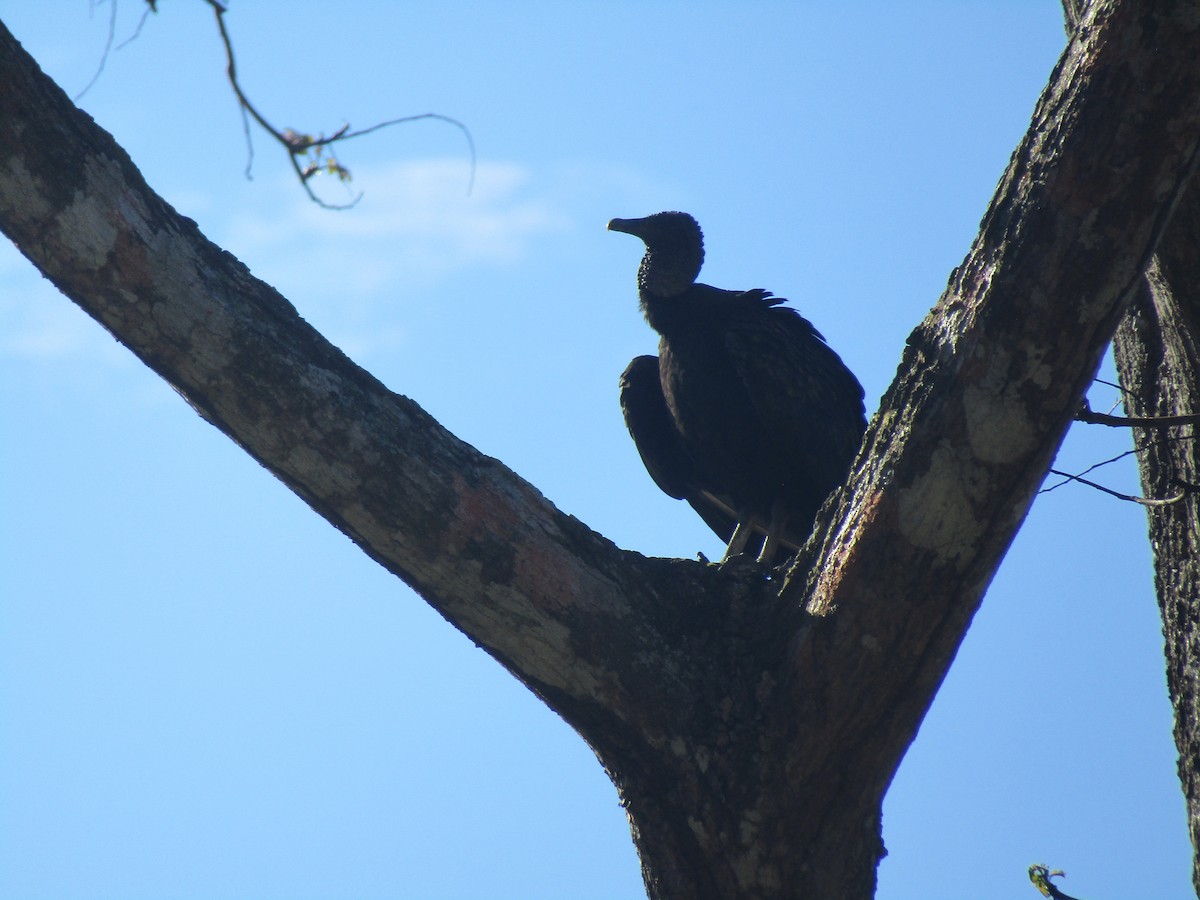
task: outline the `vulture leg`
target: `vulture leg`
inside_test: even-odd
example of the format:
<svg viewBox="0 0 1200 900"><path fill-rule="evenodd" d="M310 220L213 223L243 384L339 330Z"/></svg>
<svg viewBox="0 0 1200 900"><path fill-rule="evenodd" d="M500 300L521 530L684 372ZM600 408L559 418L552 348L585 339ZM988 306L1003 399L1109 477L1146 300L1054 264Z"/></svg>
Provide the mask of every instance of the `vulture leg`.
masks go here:
<svg viewBox="0 0 1200 900"><path fill-rule="evenodd" d="M744 552L746 544L754 530L746 521L740 521L735 528L722 561L724 563Z"/></svg>
<svg viewBox="0 0 1200 900"><path fill-rule="evenodd" d="M772 511L771 521L762 545L761 551L758 558L758 563L770 564L781 546L781 536L786 525L787 516L780 503L776 502L773 506Z"/></svg>
<svg viewBox="0 0 1200 900"><path fill-rule="evenodd" d="M798 552L799 546L793 542L792 536L787 536L787 527L791 517L785 503L777 500L773 505L770 523L758 558L758 562L770 565L778 565Z"/></svg>

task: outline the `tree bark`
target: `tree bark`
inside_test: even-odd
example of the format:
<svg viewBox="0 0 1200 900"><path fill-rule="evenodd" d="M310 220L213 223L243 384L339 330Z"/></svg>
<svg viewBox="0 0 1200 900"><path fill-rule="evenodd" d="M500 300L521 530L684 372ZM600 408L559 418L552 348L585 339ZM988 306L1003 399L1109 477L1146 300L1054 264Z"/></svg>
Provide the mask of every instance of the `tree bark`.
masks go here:
<svg viewBox="0 0 1200 900"><path fill-rule="evenodd" d="M1197 461L1195 423L1165 428L1136 428L1133 432L1143 491L1148 498L1179 498L1174 504L1146 506L1155 572L1156 593L1163 623L1168 690L1175 713L1174 736L1179 755L1178 770L1185 800L1193 854L1193 886L1200 897L1200 465ZM1112 343L1127 414L1132 417L1197 416L1200 412L1200 237L1200 186L1193 183L1186 188L1134 300L1123 316ZM1082 0L1063 0L1068 34L1080 20Z"/></svg>
<svg viewBox="0 0 1200 900"><path fill-rule="evenodd" d="M1030 132L1015 153L975 243L938 304L909 339L899 373L869 431L847 488L824 508L808 546L782 580L742 561L719 567L624 552L553 506L511 471L450 435L409 399L391 393L303 322L289 303L150 191L126 154L58 90L0 27L0 227L49 279L185 397L189 403L557 710L592 746L623 797L650 897L871 897L882 849L881 799L1043 477L1196 162L1200 123L1200 20L1183 0L1112 1L1090 8L1038 105Z"/></svg>

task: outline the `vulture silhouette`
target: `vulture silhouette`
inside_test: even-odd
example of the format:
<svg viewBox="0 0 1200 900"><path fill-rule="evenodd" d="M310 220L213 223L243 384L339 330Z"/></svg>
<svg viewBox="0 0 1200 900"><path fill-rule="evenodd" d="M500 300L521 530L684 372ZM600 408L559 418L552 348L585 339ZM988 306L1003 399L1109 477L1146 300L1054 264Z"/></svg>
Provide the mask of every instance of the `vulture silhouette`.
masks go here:
<svg viewBox="0 0 1200 900"><path fill-rule="evenodd" d="M715 533L728 543L725 560L744 552L751 539L761 539L759 562L777 564L796 551L809 535L815 515L826 497L843 482L860 444L865 426L862 386L812 324L778 297L760 289L733 292L696 282L704 259L703 234L694 217L682 212L662 212L642 218L610 220L608 229L640 237L646 248L637 276L640 307L649 325L660 335L659 355L635 357L620 378L620 402L625 421L649 475L666 494L687 501Z"/></svg>

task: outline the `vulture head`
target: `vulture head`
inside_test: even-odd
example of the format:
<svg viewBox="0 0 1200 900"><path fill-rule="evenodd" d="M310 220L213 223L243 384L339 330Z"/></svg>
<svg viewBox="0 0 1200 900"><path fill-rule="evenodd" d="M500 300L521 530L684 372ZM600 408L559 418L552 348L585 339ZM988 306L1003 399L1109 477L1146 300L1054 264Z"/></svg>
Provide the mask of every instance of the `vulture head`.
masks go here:
<svg viewBox="0 0 1200 900"><path fill-rule="evenodd" d="M640 238L647 247L638 272L639 293L659 297L672 297L682 293L692 286L700 271L704 259L703 236L697 221L688 213L671 211L657 213L643 218L629 219L614 218L607 225L608 230L626 233Z"/></svg>

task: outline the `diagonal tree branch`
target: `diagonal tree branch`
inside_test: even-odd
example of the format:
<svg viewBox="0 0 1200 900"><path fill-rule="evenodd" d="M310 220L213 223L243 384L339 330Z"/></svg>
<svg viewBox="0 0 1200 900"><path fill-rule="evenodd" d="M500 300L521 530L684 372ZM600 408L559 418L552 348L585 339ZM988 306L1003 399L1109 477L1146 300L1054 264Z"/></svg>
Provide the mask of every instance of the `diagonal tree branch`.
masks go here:
<svg viewBox="0 0 1200 900"><path fill-rule="evenodd" d="M836 526L818 547L808 584L809 610L816 615L874 610L885 618L862 630L891 632L901 623L886 611L892 598L919 596L968 617L1022 518L1077 407L1084 390L1196 163L1200 118L1200 68L1186 47L1197 36L1186 3L1096 3L1076 33L1034 115L1033 127L1015 153L968 258L955 272L939 304L909 338L904 365L866 439L849 492L843 493L833 515ZM872 578L871 569L884 565L901 581ZM887 523L888 546L869 540L883 527ZM896 566L897 556L921 561L919 566ZM930 597L928 590L939 582L950 585Z"/></svg>

